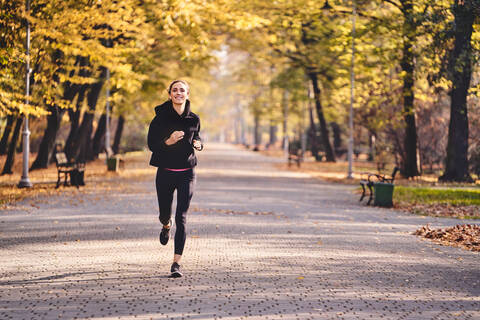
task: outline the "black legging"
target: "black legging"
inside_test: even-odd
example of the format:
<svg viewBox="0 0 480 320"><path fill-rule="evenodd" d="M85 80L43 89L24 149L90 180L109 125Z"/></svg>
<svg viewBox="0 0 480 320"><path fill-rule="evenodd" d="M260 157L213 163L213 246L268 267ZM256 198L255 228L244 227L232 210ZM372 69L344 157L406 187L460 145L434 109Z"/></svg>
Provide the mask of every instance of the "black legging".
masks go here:
<svg viewBox="0 0 480 320"><path fill-rule="evenodd" d="M185 244L186 236L186 218L190 203L193 194L195 181L195 173L193 168L185 171L169 171L163 168L158 168L156 178L156 188L160 214L159 216L160 222L164 225L168 225L171 218L173 195L176 188L177 192L177 202L175 218L176 229L175 236L175 254L182 255Z"/></svg>

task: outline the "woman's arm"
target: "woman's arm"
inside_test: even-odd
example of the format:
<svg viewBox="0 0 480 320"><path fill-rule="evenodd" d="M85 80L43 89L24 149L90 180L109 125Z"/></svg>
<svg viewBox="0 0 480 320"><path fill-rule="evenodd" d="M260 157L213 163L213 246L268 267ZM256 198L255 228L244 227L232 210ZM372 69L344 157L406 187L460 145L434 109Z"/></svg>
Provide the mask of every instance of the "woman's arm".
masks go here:
<svg viewBox="0 0 480 320"><path fill-rule="evenodd" d="M164 150L169 146L164 142L167 140L169 136L165 136L167 135L162 131L161 125L159 120L156 116L150 124L148 132L148 135L147 140L149 149L153 152L161 152L159 151Z"/></svg>
<svg viewBox="0 0 480 320"><path fill-rule="evenodd" d="M199 134L200 130L200 119L198 123L198 128L195 132L194 134L192 143L194 148L198 151L204 150L203 149L203 143L201 138Z"/></svg>

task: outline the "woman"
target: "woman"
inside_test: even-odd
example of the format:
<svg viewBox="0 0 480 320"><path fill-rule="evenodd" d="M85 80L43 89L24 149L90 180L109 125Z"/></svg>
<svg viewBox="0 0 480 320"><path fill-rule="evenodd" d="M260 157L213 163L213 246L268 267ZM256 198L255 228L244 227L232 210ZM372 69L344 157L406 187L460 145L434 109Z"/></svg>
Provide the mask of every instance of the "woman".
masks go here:
<svg viewBox="0 0 480 320"><path fill-rule="evenodd" d="M174 190L177 190L177 202L175 218L176 229L174 241L174 257L171 269L171 277L182 277L179 263L183 253L186 237L186 216L194 190L195 178L194 168L198 162L193 148L200 151L204 148L199 135L200 127L200 121L198 116L190 111L189 88L187 82L180 80L174 80L168 88L169 100L155 108L156 115L150 124L148 135L148 145L152 153L150 165L158 167L156 177L156 188L160 213L159 218L163 226L159 237L162 245L167 245L170 236L172 203Z"/></svg>

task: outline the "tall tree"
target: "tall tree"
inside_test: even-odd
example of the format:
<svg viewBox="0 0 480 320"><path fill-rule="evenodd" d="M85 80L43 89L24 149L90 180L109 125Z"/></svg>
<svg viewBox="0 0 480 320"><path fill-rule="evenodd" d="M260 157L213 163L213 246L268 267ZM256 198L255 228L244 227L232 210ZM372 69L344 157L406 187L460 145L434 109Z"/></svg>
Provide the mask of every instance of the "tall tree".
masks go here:
<svg viewBox="0 0 480 320"><path fill-rule="evenodd" d="M327 124L325 119L321 101L321 92L320 87L318 83L318 75L315 71L308 74L312 82L313 91L314 97L318 120L319 118L321 136L325 152L326 160L331 162L335 162L335 155L332 148L329 138L329 132Z"/></svg>
<svg viewBox="0 0 480 320"><path fill-rule="evenodd" d="M268 27L271 37L269 44L277 54L287 57L293 64L302 68L312 83L316 114L318 116L322 142L327 161L335 162L335 155L329 137L329 132L322 104L322 85L326 86L334 80L336 73L335 68L342 68L338 58L345 50L340 41L343 30L337 28L337 18L324 10L321 5L308 2L301 4L290 2L285 6L274 8L278 11L273 11L273 15L270 15L272 22ZM284 29L286 25L290 25L288 29ZM279 32L282 36L278 37Z"/></svg>
<svg viewBox="0 0 480 320"><path fill-rule="evenodd" d="M98 158L98 155L105 149L105 145L106 123L106 113L102 113L97 123L97 127L94 135L92 141L92 149L94 158Z"/></svg>
<svg viewBox="0 0 480 320"><path fill-rule="evenodd" d="M8 174L12 174L13 172L13 166L15 157L16 147L18 143L21 129L23 122L23 116L18 115L16 121L15 127L8 147L7 156L1 175Z"/></svg>
<svg viewBox="0 0 480 320"><path fill-rule="evenodd" d="M65 143L64 151L68 159L74 158L74 142L78 137L78 131L80 123L80 117L83 103L85 99L86 91L88 89L88 85L82 85L80 89L78 94L77 101L75 109L68 109L68 113L70 121L70 129L69 134Z"/></svg>
<svg viewBox="0 0 480 320"><path fill-rule="evenodd" d="M467 106L467 97L471 79L473 55L472 48L472 38L473 26L475 19L479 17L480 4L474 0L455 0L452 10L454 17L454 47L451 53L449 63L449 75L452 82L452 86L450 94L451 98L450 117L445 174L440 179L444 181L472 181L469 174L468 157L468 144L469 132Z"/></svg>
<svg viewBox="0 0 480 320"><path fill-rule="evenodd" d="M4 155L7 153L8 139L10 136L13 126L14 120L15 120L13 115L10 113L7 117L7 121L0 142L0 155Z"/></svg>
<svg viewBox="0 0 480 320"><path fill-rule="evenodd" d="M120 143L124 127L125 121L125 119L123 115L121 115L118 117L117 126L115 132L114 141L112 146L112 150L114 154L118 154L120 151Z"/></svg>
<svg viewBox="0 0 480 320"><path fill-rule="evenodd" d="M85 112L78 133L78 140L74 143L73 152L73 157L79 161L90 161L94 159L93 147L91 142L91 138L93 129L93 125L94 115L101 90L105 82L106 68L101 68L100 80L90 85L90 87L87 95L87 99L88 111Z"/></svg>
<svg viewBox="0 0 480 320"><path fill-rule="evenodd" d="M53 153L54 146L57 135L60 128L60 124L66 109L60 107L56 101L49 102L51 103L46 103L49 113L47 117L47 125L42 138L37 156L30 169L33 170L43 168L47 168L50 162L50 157ZM64 83L63 100L72 102L76 95L80 86L77 84L73 84L69 81ZM58 86L60 80L59 73L63 71L62 60L63 55L58 49L54 53L54 60L58 67L58 71L52 76ZM70 73L70 77L73 77L74 72L73 69Z"/></svg>
<svg viewBox="0 0 480 320"><path fill-rule="evenodd" d="M401 66L404 73L403 80L403 108L405 124L405 140L404 144L405 156L403 166L403 175L406 177L413 177L419 175L417 163L417 134L415 117L414 96L414 83L415 57L413 48L415 44L416 30L416 22L414 17L413 0L401 0L401 10L404 17L403 28L403 44Z"/></svg>
<svg viewBox="0 0 480 320"><path fill-rule="evenodd" d="M70 130L64 147L64 151L68 159L73 159L75 151L74 149L74 142L78 137L78 131L80 123L80 117L87 90L88 90L90 84L83 83L79 85L77 98L75 108L68 108L68 113L70 121ZM82 78L87 79L90 77L91 73L90 69L88 67L88 58L83 56L79 57L79 67L78 76Z"/></svg>
<svg viewBox="0 0 480 320"><path fill-rule="evenodd" d="M416 115L414 102L415 100L414 94L415 74L415 56L416 54L414 49L417 43L417 27L421 22L421 18L415 11L415 1L411 0L382 0L383 2L391 4L400 11L402 24L401 30L402 42L402 54L400 64L402 70L403 84L402 94L403 100L403 114L405 126L405 131L403 147L404 153L402 156L402 174L406 177L411 177L418 176L419 172L417 164L417 142ZM390 18L388 20L392 23L398 23ZM424 6L428 7L429 3L425 3Z"/></svg>

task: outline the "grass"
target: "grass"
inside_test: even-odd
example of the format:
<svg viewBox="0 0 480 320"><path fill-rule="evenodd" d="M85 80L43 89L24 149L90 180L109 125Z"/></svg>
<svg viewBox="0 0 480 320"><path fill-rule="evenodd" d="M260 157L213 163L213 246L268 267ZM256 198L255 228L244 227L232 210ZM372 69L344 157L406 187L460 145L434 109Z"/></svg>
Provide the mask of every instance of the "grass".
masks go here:
<svg viewBox="0 0 480 320"><path fill-rule="evenodd" d="M414 203L435 204L439 203L448 204L456 206L468 206L473 205L480 206L480 188L465 189L451 188L435 188L419 187L397 186L396 185L394 193L394 201L398 201L410 203Z"/></svg>
<svg viewBox="0 0 480 320"><path fill-rule="evenodd" d="M480 188L458 188L418 187L396 186L394 192L394 202L395 208L415 214L430 216L446 217L450 217L462 219L480 219Z"/></svg>

